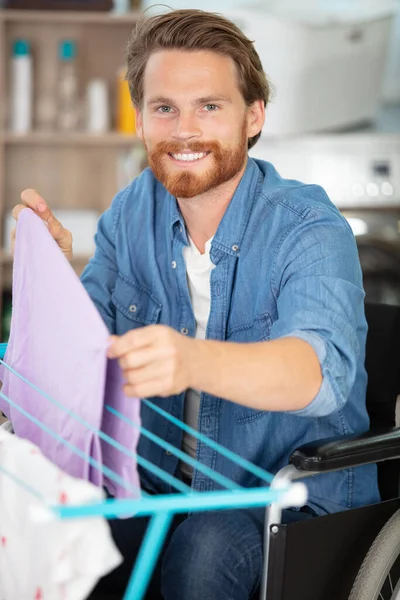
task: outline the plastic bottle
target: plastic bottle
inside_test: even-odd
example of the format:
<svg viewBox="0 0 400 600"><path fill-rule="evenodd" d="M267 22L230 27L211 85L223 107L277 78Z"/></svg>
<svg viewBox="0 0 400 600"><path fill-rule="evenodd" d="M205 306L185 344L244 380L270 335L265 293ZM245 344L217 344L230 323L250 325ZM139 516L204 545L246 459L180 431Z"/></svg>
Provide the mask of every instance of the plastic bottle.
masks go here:
<svg viewBox="0 0 400 600"><path fill-rule="evenodd" d="M77 129L79 122L79 112L78 89L76 62L76 43L71 40L62 40L59 45L59 58L60 64L59 68L58 91L58 116L57 120L59 129L66 131L72 131Z"/></svg>
<svg viewBox="0 0 400 600"><path fill-rule="evenodd" d="M10 130L19 134L24 134L30 131L32 127L33 82L32 69L32 60L29 41L22 39L14 40L11 64L11 84L10 89L11 93L10 118Z"/></svg>
<svg viewBox="0 0 400 600"><path fill-rule="evenodd" d="M126 14L131 10L130 1L131 0L114 0L113 3L113 12L116 14Z"/></svg>
<svg viewBox="0 0 400 600"><path fill-rule="evenodd" d="M89 132L94 133L103 133L109 130L109 106L107 81L100 79L93 79L88 82L87 89L86 113L87 119L86 127Z"/></svg>
<svg viewBox="0 0 400 600"><path fill-rule="evenodd" d="M117 91L117 131L121 133L130 134L136 133L136 118L130 95L129 85L125 78L126 69L122 69L118 72Z"/></svg>

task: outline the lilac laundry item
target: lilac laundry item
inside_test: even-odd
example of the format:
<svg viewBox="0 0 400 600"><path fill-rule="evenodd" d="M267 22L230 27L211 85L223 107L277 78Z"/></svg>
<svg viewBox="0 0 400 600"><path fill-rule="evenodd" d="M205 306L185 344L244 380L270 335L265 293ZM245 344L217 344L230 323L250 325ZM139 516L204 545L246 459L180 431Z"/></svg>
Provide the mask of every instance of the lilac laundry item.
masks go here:
<svg viewBox="0 0 400 600"><path fill-rule="evenodd" d="M91 425L93 432L2 366L0 374L4 394L64 439L123 478L128 489L111 479L42 429L0 397L0 408L12 421L15 433L39 446L45 456L67 473L107 487L112 495L120 498L138 495L140 487L136 460L100 439L96 433L101 428L131 453L135 453L139 435L138 429L104 410L104 404L110 405L131 421L140 426L140 399L126 397L122 391L123 377L117 361L107 361L106 352L109 333L96 308L74 271L50 234L44 222L29 209L24 209L20 215L17 228L13 276L13 304L10 339L4 361L42 391Z"/></svg>

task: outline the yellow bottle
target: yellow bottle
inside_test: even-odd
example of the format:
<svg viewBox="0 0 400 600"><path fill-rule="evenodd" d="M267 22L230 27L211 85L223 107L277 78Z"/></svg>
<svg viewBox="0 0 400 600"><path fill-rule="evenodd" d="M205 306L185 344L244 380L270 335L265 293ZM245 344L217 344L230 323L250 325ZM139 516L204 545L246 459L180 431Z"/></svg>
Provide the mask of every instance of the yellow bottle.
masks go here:
<svg viewBox="0 0 400 600"><path fill-rule="evenodd" d="M117 93L117 130L119 133L132 134L136 133L136 122L135 113L129 91L129 85L125 78L126 70L122 69L118 72Z"/></svg>

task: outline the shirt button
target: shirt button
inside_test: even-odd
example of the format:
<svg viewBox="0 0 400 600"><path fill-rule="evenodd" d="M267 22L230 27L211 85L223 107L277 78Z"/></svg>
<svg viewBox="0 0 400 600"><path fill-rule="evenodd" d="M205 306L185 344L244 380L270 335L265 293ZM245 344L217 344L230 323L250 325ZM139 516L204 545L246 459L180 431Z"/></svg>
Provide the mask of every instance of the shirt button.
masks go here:
<svg viewBox="0 0 400 600"><path fill-rule="evenodd" d="M237 252L239 250L239 246L237 245L233 245L231 249L235 252Z"/></svg>
<svg viewBox="0 0 400 600"><path fill-rule="evenodd" d="M172 452L168 450L166 450L165 453L167 456L172 456Z"/></svg>
<svg viewBox="0 0 400 600"><path fill-rule="evenodd" d="M129 306L129 311L133 313L135 313L137 310L137 306L133 304Z"/></svg>
<svg viewBox="0 0 400 600"><path fill-rule="evenodd" d="M176 261L172 261L171 265L174 270L176 267Z"/></svg>
<svg viewBox="0 0 400 600"><path fill-rule="evenodd" d="M183 335L187 335L189 332L187 328L183 328L182 327L181 332Z"/></svg>

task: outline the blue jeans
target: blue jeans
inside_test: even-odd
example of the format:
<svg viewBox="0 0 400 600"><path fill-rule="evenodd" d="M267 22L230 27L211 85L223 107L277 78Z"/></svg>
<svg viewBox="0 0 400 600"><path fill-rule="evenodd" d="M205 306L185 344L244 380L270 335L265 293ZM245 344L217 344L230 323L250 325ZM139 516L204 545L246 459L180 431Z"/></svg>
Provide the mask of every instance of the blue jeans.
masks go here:
<svg viewBox="0 0 400 600"><path fill-rule="evenodd" d="M165 600L249 600L258 589L262 572L263 560L262 546L265 509L241 509L180 515L175 518L168 536L164 551L155 571L147 598L153 600L161 598ZM125 587L148 522L148 518L135 518L123 520L111 520L110 525L114 539L125 559L124 564L103 580L103 587L113 592L118 591L122 594ZM281 519L285 523L312 518L312 513L285 510Z"/></svg>

